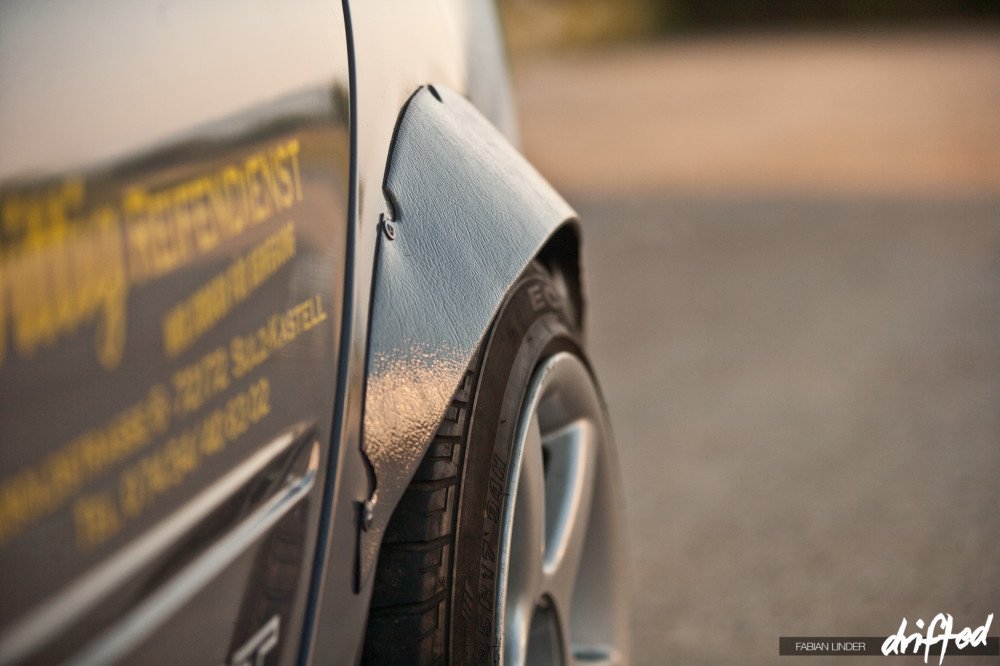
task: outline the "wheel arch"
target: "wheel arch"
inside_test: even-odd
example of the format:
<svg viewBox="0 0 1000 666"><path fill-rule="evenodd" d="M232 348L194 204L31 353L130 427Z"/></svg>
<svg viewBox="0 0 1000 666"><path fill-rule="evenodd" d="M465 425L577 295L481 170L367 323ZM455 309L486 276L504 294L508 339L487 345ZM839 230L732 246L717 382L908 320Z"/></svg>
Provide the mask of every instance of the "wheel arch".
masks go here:
<svg viewBox="0 0 1000 666"><path fill-rule="evenodd" d="M395 132L383 186L392 210L381 220L372 291L363 422L362 447L375 476L374 494L365 506L359 553L359 583L364 587L376 565L380 541L393 511L417 469L504 296L527 265L536 258L549 268L575 308L574 314L582 323L583 307L580 266L580 232L574 211L510 144L464 97L444 87L425 86L415 93L403 111Z"/></svg>

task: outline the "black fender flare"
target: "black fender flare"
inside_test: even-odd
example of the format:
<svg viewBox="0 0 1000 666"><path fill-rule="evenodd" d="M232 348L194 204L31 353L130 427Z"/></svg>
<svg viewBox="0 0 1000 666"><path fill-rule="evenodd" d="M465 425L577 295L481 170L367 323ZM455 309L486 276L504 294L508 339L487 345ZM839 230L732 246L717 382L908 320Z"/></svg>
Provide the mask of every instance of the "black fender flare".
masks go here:
<svg viewBox="0 0 1000 666"><path fill-rule="evenodd" d="M383 188L394 210L381 223L371 302L362 445L375 476L375 492L364 507L359 552L360 583L364 584L374 568L381 539L392 513L420 463L474 355L509 287L533 258L543 253L573 275L578 289L578 230L574 211L500 133L462 96L446 88L426 86L418 90L407 104L398 123Z"/></svg>

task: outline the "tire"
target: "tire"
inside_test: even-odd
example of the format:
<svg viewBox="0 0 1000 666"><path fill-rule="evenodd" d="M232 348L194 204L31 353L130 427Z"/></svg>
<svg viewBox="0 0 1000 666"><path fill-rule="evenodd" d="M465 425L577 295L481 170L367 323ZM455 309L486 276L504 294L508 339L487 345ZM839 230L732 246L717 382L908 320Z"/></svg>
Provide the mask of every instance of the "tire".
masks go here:
<svg viewBox="0 0 1000 666"><path fill-rule="evenodd" d="M364 664L479 664L564 663L569 657L600 663L628 662L623 505L616 458L600 395L585 361L572 308L550 273L535 261L514 284L498 312L421 465L389 523L380 552L362 660Z"/></svg>

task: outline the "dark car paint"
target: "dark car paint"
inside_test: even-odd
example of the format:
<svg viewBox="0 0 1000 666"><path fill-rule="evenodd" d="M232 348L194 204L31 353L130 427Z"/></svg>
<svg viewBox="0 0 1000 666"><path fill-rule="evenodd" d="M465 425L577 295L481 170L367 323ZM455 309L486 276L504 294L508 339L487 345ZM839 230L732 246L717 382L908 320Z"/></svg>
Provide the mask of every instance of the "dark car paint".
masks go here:
<svg viewBox="0 0 1000 666"><path fill-rule="evenodd" d="M345 273L350 147L347 47L340 3L164 3L149 1L125 3L6 3L3 7L5 58L2 98L3 147L0 212L3 251L0 306L5 353L0 373L0 518L5 536L0 559L0 663L103 662L120 657L134 663L224 663L275 616L281 641L271 650L286 663L297 658L328 460L333 454L331 429Z"/></svg>
<svg viewBox="0 0 1000 666"><path fill-rule="evenodd" d="M438 158L431 134L404 135L388 167L394 129L407 100L423 85L438 84L453 110L443 135L463 155L498 143L493 130L473 119L446 87L468 95L512 139L512 110L493 17L487 3L433 2L338 2L166 3L145 0L130 3L6 3L0 10L0 310L0 628L0 664L68 660L73 663L243 663L267 653L269 662L351 663L361 646L378 537L436 422L458 378L443 374L434 391L408 403L422 436L407 435L397 458L379 458L379 416L396 408L391 392L365 391L369 317L373 318L372 378L394 349L401 364L415 360L401 328L379 322L386 314L420 318L428 303L450 298L459 335L449 366L463 371L505 288L570 211L512 151L498 163L517 182L493 189L498 174L483 162L472 192L462 180L434 178L424 160ZM487 291L461 300L461 276L422 286L410 280L433 264L390 259L410 242L424 259L477 256L495 263ZM222 211L233 168L274 211L243 211L254 223L217 222L216 238L176 212L201 198ZM155 253L136 238L145 218L185 229ZM535 216L521 237L487 206L492 195ZM381 216L397 214L401 236L376 270ZM176 314L179 302L201 298L199 324ZM443 320L425 331L428 345L448 341ZM404 283L422 297L405 303L388 294ZM439 124L423 107L429 93L421 92L411 113ZM243 296L248 265L256 262L260 279ZM117 429L118 445L88 444L107 437L108 423ZM449 201L447 221L425 212ZM25 315L49 303L50 321ZM75 305L58 296L77 290Z"/></svg>

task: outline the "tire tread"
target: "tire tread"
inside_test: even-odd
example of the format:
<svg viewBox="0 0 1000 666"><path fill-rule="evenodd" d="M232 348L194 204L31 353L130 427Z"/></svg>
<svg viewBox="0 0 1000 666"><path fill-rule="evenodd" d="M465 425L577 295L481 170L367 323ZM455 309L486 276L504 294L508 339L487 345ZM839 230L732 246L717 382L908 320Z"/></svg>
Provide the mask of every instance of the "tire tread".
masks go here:
<svg viewBox="0 0 1000 666"><path fill-rule="evenodd" d="M418 469L389 522L379 555L362 660L363 664L405 663L423 666L443 663L448 635L447 609L452 563L453 535L456 528L458 491L476 376L474 366L466 372Z"/></svg>

